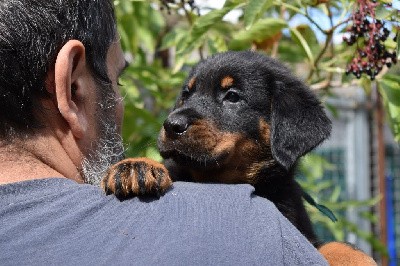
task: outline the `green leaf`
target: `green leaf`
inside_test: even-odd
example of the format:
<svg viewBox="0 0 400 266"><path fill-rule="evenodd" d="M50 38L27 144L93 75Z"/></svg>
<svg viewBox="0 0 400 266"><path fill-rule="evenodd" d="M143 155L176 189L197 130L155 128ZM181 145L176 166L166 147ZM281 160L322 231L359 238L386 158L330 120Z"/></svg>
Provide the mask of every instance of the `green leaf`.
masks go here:
<svg viewBox="0 0 400 266"><path fill-rule="evenodd" d="M400 83L400 77L399 75L387 74L383 77L383 80L394 81L392 82Z"/></svg>
<svg viewBox="0 0 400 266"><path fill-rule="evenodd" d="M282 29L287 27L287 22L281 19L268 18L266 19L260 19L255 23L247 30L243 30L237 33L233 40L229 44L229 49L235 50L239 50L245 48L250 45L254 40L259 42L272 37L279 33Z"/></svg>
<svg viewBox="0 0 400 266"><path fill-rule="evenodd" d="M224 3L224 7L230 6L233 5L241 4L243 1L244 0L226 0L225 5Z"/></svg>
<svg viewBox="0 0 400 266"><path fill-rule="evenodd" d="M280 40L278 50L279 58L284 62L292 64L290 65L295 65L296 63L300 63L304 62L304 58L302 50L302 48L297 45L293 45L293 41L287 38L284 38Z"/></svg>
<svg viewBox="0 0 400 266"><path fill-rule="evenodd" d="M363 211L359 213L360 217L361 217L369 221L374 224L377 224L379 221L379 219L377 215L373 213L372 213L369 211Z"/></svg>
<svg viewBox="0 0 400 266"><path fill-rule="evenodd" d="M244 5L244 3L237 3L231 0L227 5L227 2L223 8L214 10L199 18L195 21L190 32L189 37L182 44L178 49L177 54L181 54L187 53L198 47L201 45L201 39L208 30L217 23L221 21L225 15L234 9L240 7Z"/></svg>
<svg viewBox="0 0 400 266"><path fill-rule="evenodd" d="M385 101L387 101L391 103L396 106L400 107L400 77L394 75L386 74L380 81L383 90L380 90Z"/></svg>
<svg viewBox="0 0 400 266"><path fill-rule="evenodd" d="M341 192L341 187L339 186L335 186L329 200L331 202L337 202L339 199Z"/></svg>
<svg viewBox="0 0 400 266"><path fill-rule="evenodd" d="M228 50L226 43L223 37L219 35L213 35L215 36L211 36L208 41L208 45L210 54L213 54L226 51Z"/></svg>
<svg viewBox="0 0 400 266"><path fill-rule="evenodd" d="M296 28L303 37L309 46L312 53L317 53L321 48L315 33L309 25L305 24L301 24L300 26L299 24Z"/></svg>
<svg viewBox="0 0 400 266"><path fill-rule="evenodd" d="M186 33L186 31L180 28L174 28L173 30L169 32L163 37L161 45L162 46L158 49L162 50L175 46L183 39Z"/></svg>
<svg viewBox="0 0 400 266"><path fill-rule="evenodd" d="M311 65L314 65L314 57L310 47L308 43L298 29L294 28L290 28L291 36L293 40L301 46L305 54L308 58Z"/></svg>
<svg viewBox="0 0 400 266"><path fill-rule="evenodd" d="M393 50L397 49L398 45L398 43L391 38L387 39L384 43L385 48L392 50Z"/></svg>
<svg viewBox="0 0 400 266"><path fill-rule="evenodd" d="M157 149L158 148L152 147L148 147L146 150L146 157L147 157L156 161L161 162L163 159Z"/></svg>
<svg viewBox="0 0 400 266"><path fill-rule="evenodd" d="M372 86L372 82L370 78L368 78L363 75L360 80L360 84L361 86L364 90L367 95L370 95Z"/></svg>
<svg viewBox="0 0 400 266"><path fill-rule="evenodd" d="M300 168L302 172L303 172L308 176L314 178L312 179L317 179L323 177L324 171L327 170L333 170L336 168L323 157L322 156L315 153L310 153L306 155L300 160Z"/></svg>
<svg viewBox="0 0 400 266"><path fill-rule="evenodd" d="M394 135L395 140L400 143L400 78L399 76L387 74L380 80L378 84L379 86L379 90L383 98L383 100L386 110L390 126Z"/></svg>
<svg viewBox="0 0 400 266"><path fill-rule="evenodd" d="M201 36L201 37L197 39L193 39L189 41L189 42L185 40L185 41L179 43L182 43L182 45L178 45L177 48L178 48L177 52L176 57L185 57L198 48L203 44L205 38L203 37L205 36Z"/></svg>
<svg viewBox="0 0 400 266"><path fill-rule="evenodd" d="M256 19L260 14L262 11L273 5L273 1L269 0L250 0L245 10L244 11L244 22L247 30L248 29L253 25L253 24Z"/></svg>
<svg viewBox="0 0 400 266"><path fill-rule="evenodd" d="M330 209L323 205L316 203L315 201L308 193L304 192L303 193L303 198L311 205L315 207L323 214L329 218L334 222L338 221L337 220L336 216L334 214Z"/></svg>
<svg viewBox="0 0 400 266"><path fill-rule="evenodd" d="M140 2L134 1L121 1L120 4L116 7L116 11L119 31L121 36L121 40L124 50L128 50L133 54L137 53L141 46L148 48L150 52L154 52L154 48L159 34L165 26L165 22L159 11L154 9L149 3L144 1Z"/></svg>
<svg viewBox="0 0 400 266"><path fill-rule="evenodd" d="M221 21L224 16L233 9L236 7L234 6L227 6L229 7L224 7L224 8L211 11L205 15L197 19L194 24L192 30L192 35L194 38L198 38L203 35L206 31L210 29L211 26L220 21Z"/></svg>
<svg viewBox="0 0 400 266"><path fill-rule="evenodd" d="M386 20L390 18L393 14L393 10L391 10L387 8L383 5L379 5L376 7L375 16L377 19Z"/></svg>

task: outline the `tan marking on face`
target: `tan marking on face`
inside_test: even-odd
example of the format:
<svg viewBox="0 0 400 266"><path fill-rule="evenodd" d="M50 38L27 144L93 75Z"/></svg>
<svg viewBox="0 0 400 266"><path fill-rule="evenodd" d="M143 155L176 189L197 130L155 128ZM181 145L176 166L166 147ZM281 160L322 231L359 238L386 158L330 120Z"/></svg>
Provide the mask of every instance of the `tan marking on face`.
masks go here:
<svg viewBox="0 0 400 266"><path fill-rule="evenodd" d="M214 152L228 152L229 156L219 163L220 168L211 169L207 169L204 171L200 171L196 170L191 172L193 179L199 182L218 182L231 184L242 183L255 184L257 181L256 170L261 169L265 152L263 151L263 147L253 140L249 139L241 134L228 133L233 138L222 142L214 150ZM227 133L223 135L227 138Z"/></svg>
<svg viewBox="0 0 400 266"><path fill-rule="evenodd" d="M213 153L217 155L230 150L234 149L236 144L238 141L240 137L240 135L239 134L229 133L225 133L221 134L218 142L213 151Z"/></svg>
<svg viewBox="0 0 400 266"><path fill-rule="evenodd" d="M273 165L275 162L272 157L269 142L252 139L241 133L229 132L223 132L212 122L204 119L194 122L186 133L186 135L177 142L170 142L163 132L160 133L160 141L166 145L179 145L174 147L192 156L200 158L206 155L216 159L217 167L210 168L206 166L202 169L193 170L189 169L191 175L195 181L202 182L242 183L256 184L258 180L258 175L263 168L267 165ZM260 129L265 140L269 140L269 127L267 123L260 121Z"/></svg>
<svg viewBox="0 0 400 266"><path fill-rule="evenodd" d="M269 151L264 148L268 145L261 145L254 140L247 137L243 134L239 133L223 132L219 131L213 124L206 121L202 121L202 126L196 131L197 135L192 137L200 141L202 145L202 149L206 148L206 152L216 158L223 154L227 154L227 157L218 162L219 168L215 169L205 169L205 171L200 171L196 170L191 173L194 180L202 182L242 183L247 183L252 184L256 183L256 169L260 169ZM213 132L213 136L212 138L204 132L208 130Z"/></svg>
<svg viewBox="0 0 400 266"><path fill-rule="evenodd" d="M194 87L196 80L196 79L197 78L193 77L189 80L188 85L188 89L191 90L192 90L193 86Z"/></svg>
<svg viewBox="0 0 400 266"><path fill-rule="evenodd" d="M221 81L221 87L222 89L226 89L230 87L234 84L234 79L230 76L225 76Z"/></svg>
<svg viewBox="0 0 400 266"><path fill-rule="evenodd" d="M273 158L270 143L270 138L271 134L269 125L265 120L261 118L259 121L259 127L260 137L262 141L263 139L263 159L252 163L247 172L247 176L249 180L252 180L253 184L257 183L258 181L258 177L261 170L266 168L272 167L276 164L276 160Z"/></svg>

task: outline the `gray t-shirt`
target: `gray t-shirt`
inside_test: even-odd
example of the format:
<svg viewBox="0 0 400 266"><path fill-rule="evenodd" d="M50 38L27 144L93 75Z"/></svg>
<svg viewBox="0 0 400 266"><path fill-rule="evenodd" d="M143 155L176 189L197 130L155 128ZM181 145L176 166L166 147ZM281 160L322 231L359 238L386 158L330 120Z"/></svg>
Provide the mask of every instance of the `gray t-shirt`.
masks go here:
<svg viewBox="0 0 400 266"><path fill-rule="evenodd" d="M121 202L113 196L105 196L98 187L79 184L64 178L52 178L16 183L0 186L0 265L7 265L308 265L328 265L317 251L279 212L272 203L253 194L253 188L248 185L235 185L201 184L178 182L174 183L174 188L158 200L135 198Z"/></svg>

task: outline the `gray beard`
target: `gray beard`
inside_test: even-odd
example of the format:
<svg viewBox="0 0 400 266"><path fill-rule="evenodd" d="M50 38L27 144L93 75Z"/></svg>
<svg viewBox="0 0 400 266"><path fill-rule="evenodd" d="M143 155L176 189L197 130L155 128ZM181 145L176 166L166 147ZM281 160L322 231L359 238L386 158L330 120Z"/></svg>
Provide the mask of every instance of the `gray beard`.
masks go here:
<svg viewBox="0 0 400 266"><path fill-rule="evenodd" d="M99 139L92 143L88 153L82 161L82 175L85 183L100 186L101 181L105 176L109 167L125 158L124 153L125 151L122 139L117 127L115 113L116 112L115 107L118 102L124 100L121 98L117 99L113 90L111 84L105 84L100 82L98 85L98 96L97 114L96 118L98 122L97 126L99 134Z"/></svg>
<svg viewBox="0 0 400 266"><path fill-rule="evenodd" d="M88 155L83 159L82 166L82 173L85 183L94 185L99 186L102 179L106 174L109 167L119 161L125 158L124 151L125 151L121 135L118 133L116 124L112 122L103 120L100 123L100 131L101 136L99 140L92 144L92 148Z"/></svg>

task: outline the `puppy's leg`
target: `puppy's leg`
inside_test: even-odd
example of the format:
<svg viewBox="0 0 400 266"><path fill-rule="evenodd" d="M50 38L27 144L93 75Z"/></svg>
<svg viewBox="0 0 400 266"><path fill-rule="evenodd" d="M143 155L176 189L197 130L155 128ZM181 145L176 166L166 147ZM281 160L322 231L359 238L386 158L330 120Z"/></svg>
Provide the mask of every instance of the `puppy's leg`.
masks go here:
<svg viewBox="0 0 400 266"><path fill-rule="evenodd" d="M377 266L377 263L373 259L363 252L354 247L349 244L338 242L331 242L321 246L318 250L324 257L328 261L329 265L338 266Z"/></svg>
<svg viewBox="0 0 400 266"><path fill-rule="evenodd" d="M110 167L106 175L102 180L101 185L106 194L114 194L121 199L134 196L144 196L142 195L158 196L162 195L173 184L166 168L162 164L147 158L128 158L117 163Z"/></svg>

